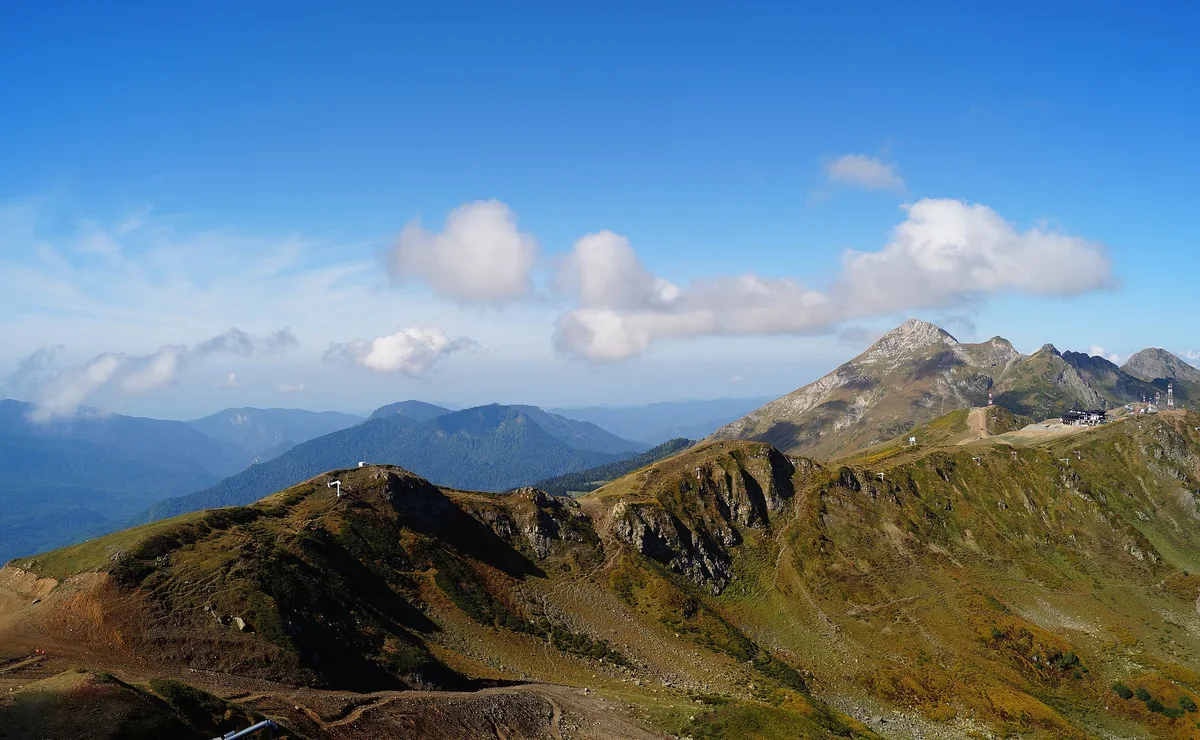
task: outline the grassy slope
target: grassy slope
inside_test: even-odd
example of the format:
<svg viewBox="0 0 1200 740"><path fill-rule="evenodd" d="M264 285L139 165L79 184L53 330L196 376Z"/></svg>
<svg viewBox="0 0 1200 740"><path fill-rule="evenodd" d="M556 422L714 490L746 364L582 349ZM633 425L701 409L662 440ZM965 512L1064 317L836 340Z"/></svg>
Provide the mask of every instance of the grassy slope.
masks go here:
<svg viewBox="0 0 1200 740"><path fill-rule="evenodd" d="M948 441L893 455L864 456L833 467L785 457L763 443L724 442L684 452L617 481L573 503L524 494L501 495L440 491L399 473L377 479L380 469L338 471L354 493L337 503L319 478L244 509L197 514L21 563L58 578L86 569L112 569L114 547L127 550L113 574L152 616L154 628L134 638L145 617L131 613L127 633L138 648L204 668L313 684L381 686L427 681L447 686L483 679L533 679L594 688L669 732L724 738L870 732L820 700L867 717L895 707L912 723L942 724L962 737L978 726L1035 737L1086 737L1145 732L1164 737L1191 737L1199 715L1178 710L1181 701L1200 701L1200 620L1194 606L1200 583L1200 529L1194 525L1200 478L1200 415L1130 420L1041 445L1013 448L999 442L952 445L966 421L953 415L928 426ZM208 602L255 625L254 634L233 632L202 612ZM1110 687L1116 682L1149 692L1150 700L1123 699ZM988 424L997 429L1020 423L996 411Z"/></svg>

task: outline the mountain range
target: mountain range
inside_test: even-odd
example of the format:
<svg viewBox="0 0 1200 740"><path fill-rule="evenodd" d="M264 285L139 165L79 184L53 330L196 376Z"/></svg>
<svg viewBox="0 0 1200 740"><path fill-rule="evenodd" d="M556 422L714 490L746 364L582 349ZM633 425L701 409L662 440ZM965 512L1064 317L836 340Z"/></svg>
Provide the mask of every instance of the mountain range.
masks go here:
<svg viewBox="0 0 1200 740"><path fill-rule="evenodd" d="M1200 400L1200 385L1192 379L1198 371L1163 350L1147 350L1132 357L1123 368L1102 357L1067 351L1062 353L1049 343L1030 355L1022 354L1000 336L981 343L962 343L936 325L913 319L887 333L866 351L816 381L775 400L718 429L709 440L748 439L766 441L788 452L826 459L847 455L897 436L954 409L986 405L991 392L994 403L1022 415L1041 420L1071 408L1097 408L1133 403L1164 391L1175 374L1175 398L1181 405Z"/></svg>
<svg viewBox="0 0 1200 740"><path fill-rule="evenodd" d="M400 465L443 486L484 490L504 490L554 475L590 468L641 452L645 446L621 439L589 423L570 420L530 406L489 405L453 412L423 404L414 407L411 403L403 413L392 407L363 423L298 445L272 460L256 464L204 490L159 501L149 508L143 519L151 520L216 506L243 505L328 470L356 465L360 461Z"/></svg>
<svg viewBox="0 0 1200 740"><path fill-rule="evenodd" d="M283 451L295 445L355 425L364 420L360 417L336 412L315 412L297 409L273 409L237 408L224 410L215 414L188 422L190 426L210 437L233 443L252 453L261 460L273 455L272 451Z"/></svg>
<svg viewBox="0 0 1200 740"><path fill-rule="evenodd" d="M99 413L89 409L48 423L30 422L31 404L5 399L0 402L0 471L4 478L0 493L0 559L26 554L120 527L157 499L207 487L247 466L254 456L237 445L208 437L185 423Z"/></svg>
<svg viewBox="0 0 1200 740"><path fill-rule="evenodd" d="M330 470L248 506L195 512L11 563L0 571L0 712L18 737L130 737L148 722L174 736L212 738L269 716L287 737L772 738L1190 738L1200 720L1200 528L1200 414L1182 411L1121 417L1099 427L1034 428L1002 406L954 409L914 428L922 443L890 442L831 463L785 453L762 441L727 440L691 447L573 500L526 487L502 494L442 488L404 469L381 464ZM487 406L440 428L449 435L505 415L514 427L535 425L516 410Z"/></svg>

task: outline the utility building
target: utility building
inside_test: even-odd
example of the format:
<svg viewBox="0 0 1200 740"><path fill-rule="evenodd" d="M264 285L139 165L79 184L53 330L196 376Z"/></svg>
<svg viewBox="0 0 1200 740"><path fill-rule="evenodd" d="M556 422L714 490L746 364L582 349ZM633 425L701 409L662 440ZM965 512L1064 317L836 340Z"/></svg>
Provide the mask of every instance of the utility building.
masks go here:
<svg viewBox="0 0 1200 740"><path fill-rule="evenodd" d="M1073 409L1063 413L1062 418L1063 424L1077 426L1094 426L1105 422L1105 412L1102 410L1083 410Z"/></svg>

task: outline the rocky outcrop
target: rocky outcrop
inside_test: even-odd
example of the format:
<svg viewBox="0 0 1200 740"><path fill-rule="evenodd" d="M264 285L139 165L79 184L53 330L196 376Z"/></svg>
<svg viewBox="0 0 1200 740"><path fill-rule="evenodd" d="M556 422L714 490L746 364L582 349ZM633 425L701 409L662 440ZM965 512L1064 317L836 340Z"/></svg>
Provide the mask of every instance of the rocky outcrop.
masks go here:
<svg viewBox="0 0 1200 740"><path fill-rule="evenodd" d="M932 347L955 347L959 342L949 333L933 324L916 319L910 319L880 338L859 360L864 364L872 364L884 362L893 362L911 355L916 352Z"/></svg>
<svg viewBox="0 0 1200 740"><path fill-rule="evenodd" d="M494 506L468 507L468 513L485 524L500 537L516 548L530 550L539 560L550 556L555 542L594 543L598 540L591 523L575 500L563 497L554 497L536 488L526 487L512 491L504 497L504 507Z"/></svg>
<svg viewBox="0 0 1200 740"><path fill-rule="evenodd" d="M644 556L659 562L715 594L724 590L731 578L732 549L743 541L742 528L769 529L774 515L781 511L795 495L793 477L797 471L797 464L769 445L752 445L729 452L720 451L687 456L671 475L656 479L657 496L650 502L618 502L609 513L616 537ZM804 460L805 470L811 470L811 462Z"/></svg>

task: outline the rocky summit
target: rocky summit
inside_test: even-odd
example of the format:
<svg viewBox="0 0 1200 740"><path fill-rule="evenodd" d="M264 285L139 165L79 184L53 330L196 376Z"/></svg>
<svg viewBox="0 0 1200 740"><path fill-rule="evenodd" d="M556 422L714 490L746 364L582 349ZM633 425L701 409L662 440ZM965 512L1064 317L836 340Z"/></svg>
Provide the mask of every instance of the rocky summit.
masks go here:
<svg viewBox="0 0 1200 740"><path fill-rule="evenodd" d="M1030 355L1023 355L1001 336L981 343L961 343L942 328L912 318L883 336L863 353L823 377L780 398L719 429L709 439L755 439L769 442L788 452L828 459L844 456L891 439L952 410L987 405L989 391L995 403L1016 413L1040 419L1050 417L1070 408L1098 408L1135 402L1164 390L1166 382L1133 375L1104 358L1073 352L1063 353L1049 343ZM1176 396L1183 401L1200 397L1200 386L1180 384ZM1176 357L1176 364L1188 366Z"/></svg>
<svg viewBox="0 0 1200 740"><path fill-rule="evenodd" d="M1189 383L1200 383L1200 370L1169 352L1160 348L1149 348L1131 355L1122 366L1122 370L1139 379L1152 382L1159 379L1182 381Z"/></svg>

